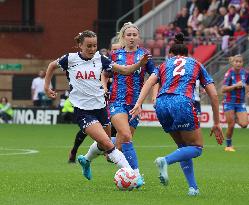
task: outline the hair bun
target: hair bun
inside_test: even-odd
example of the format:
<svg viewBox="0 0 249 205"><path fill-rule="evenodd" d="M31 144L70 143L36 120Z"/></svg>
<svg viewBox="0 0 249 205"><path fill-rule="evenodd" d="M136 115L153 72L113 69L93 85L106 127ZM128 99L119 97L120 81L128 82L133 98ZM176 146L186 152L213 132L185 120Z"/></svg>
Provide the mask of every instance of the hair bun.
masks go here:
<svg viewBox="0 0 249 205"><path fill-rule="evenodd" d="M181 33L179 33L175 35L175 39L174 40L176 44L183 44L184 38L184 34L180 32Z"/></svg>

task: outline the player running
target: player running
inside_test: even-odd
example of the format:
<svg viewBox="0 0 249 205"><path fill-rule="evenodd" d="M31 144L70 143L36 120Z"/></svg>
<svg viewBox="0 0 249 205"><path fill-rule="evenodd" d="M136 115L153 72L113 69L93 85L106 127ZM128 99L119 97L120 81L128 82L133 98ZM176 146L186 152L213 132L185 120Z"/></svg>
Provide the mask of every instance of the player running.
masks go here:
<svg viewBox="0 0 249 205"><path fill-rule="evenodd" d="M188 195L193 196L200 194L194 175L193 163L192 159L202 155L203 141L197 114L197 112L194 106L194 90L197 78L200 82L210 98L213 111L214 120L214 124L211 130L211 136L214 132L218 144L222 144L223 140L223 135L219 119L219 107L218 96L212 79L207 72L202 64L190 57L187 57L188 53L187 47L183 44L184 38L183 34L180 33L175 36L175 42L170 49L170 51L174 56L169 59L153 72L143 87L136 104L130 112L134 117L141 112L141 106L151 87L159 81L161 88L157 97L155 107L157 116L165 132L169 133L179 148L168 155L162 157L158 157L155 162L159 169L160 177L159 176L160 181L163 185L167 185L169 180L167 169L169 165L179 162L189 185Z"/></svg>

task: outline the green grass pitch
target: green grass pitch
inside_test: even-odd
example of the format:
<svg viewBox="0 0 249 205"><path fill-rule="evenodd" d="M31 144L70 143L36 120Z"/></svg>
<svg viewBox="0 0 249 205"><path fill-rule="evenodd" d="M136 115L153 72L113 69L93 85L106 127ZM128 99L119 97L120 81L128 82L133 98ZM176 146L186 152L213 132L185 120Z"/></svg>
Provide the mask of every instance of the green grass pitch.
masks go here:
<svg viewBox="0 0 249 205"><path fill-rule="evenodd" d="M158 172L153 162L156 157L165 155L173 151L176 147L168 135L163 132L161 128L151 128L139 127L134 138L134 142L137 152L141 172L144 176L146 184L140 190L136 190L124 192L117 190L113 182L113 178L114 174L117 169L114 165L106 162L105 158L101 156L92 163L93 178L90 182L81 176L81 167L77 164L67 164L68 154L74 140L75 133L79 130L76 125L56 125L52 126L38 125L1 125L0 126L0 205L76 205L81 204L86 205L90 204L99 205L149 204L164 205L169 204L173 205L178 204L184 204L189 205L193 204L202 205L222 204L229 205L249 204L249 129L235 129L233 141L237 151L233 153L228 153L224 151L224 146L217 145L214 138L209 138L209 129L203 129L203 134L205 141L205 147L202 156L194 160L195 168L195 173L201 194L197 197L187 197L188 188L179 164L170 165L169 170L170 184L166 187L162 186L157 178ZM80 148L78 153L86 153L88 147L93 141L88 138ZM35 150L39 151L38 153L24 154L29 150Z"/></svg>

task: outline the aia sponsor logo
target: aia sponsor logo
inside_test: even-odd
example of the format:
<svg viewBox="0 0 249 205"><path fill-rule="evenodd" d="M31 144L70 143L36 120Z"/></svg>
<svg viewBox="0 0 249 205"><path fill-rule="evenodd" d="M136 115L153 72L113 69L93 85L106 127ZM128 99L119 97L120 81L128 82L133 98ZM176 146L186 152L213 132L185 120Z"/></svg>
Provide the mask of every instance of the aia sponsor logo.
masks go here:
<svg viewBox="0 0 249 205"><path fill-rule="evenodd" d="M82 71L77 71L76 77L77 81L79 79L95 79L96 81L96 77L94 71L86 71L80 72Z"/></svg>

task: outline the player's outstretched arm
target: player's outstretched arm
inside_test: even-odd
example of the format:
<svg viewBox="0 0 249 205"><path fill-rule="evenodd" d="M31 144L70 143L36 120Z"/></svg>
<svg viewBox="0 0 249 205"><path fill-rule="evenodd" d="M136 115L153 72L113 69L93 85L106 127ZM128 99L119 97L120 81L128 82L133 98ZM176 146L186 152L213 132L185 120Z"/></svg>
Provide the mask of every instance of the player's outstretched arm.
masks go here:
<svg viewBox="0 0 249 205"><path fill-rule="evenodd" d="M217 143L221 145L223 142L224 138L222 130L220 126L219 111L219 104L218 95L215 87L213 83L212 84L208 84L205 88L205 90L207 93L211 101L211 104L213 112L213 116L214 124L212 128L211 129L210 135L211 137L213 133L214 134L216 138Z"/></svg>
<svg viewBox="0 0 249 205"><path fill-rule="evenodd" d="M146 64L151 57L152 56L148 54L144 54L146 55L143 55L139 62L135 64L124 66L114 63L113 68L114 71L119 73L123 75L128 75L134 72L145 65L146 65Z"/></svg>
<svg viewBox="0 0 249 205"><path fill-rule="evenodd" d="M54 62L51 62L48 66L46 73L45 80L44 88L46 95L50 98L55 99L57 95L57 93L50 88L50 83L54 72L57 68L57 61L52 61Z"/></svg>
<svg viewBox="0 0 249 205"><path fill-rule="evenodd" d="M133 109L129 112L132 116L131 120L135 118L141 111L142 110L141 107L142 104L149 92L152 87L153 86L157 83L158 77L154 74L152 74L145 83L141 91L138 99Z"/></svg>

